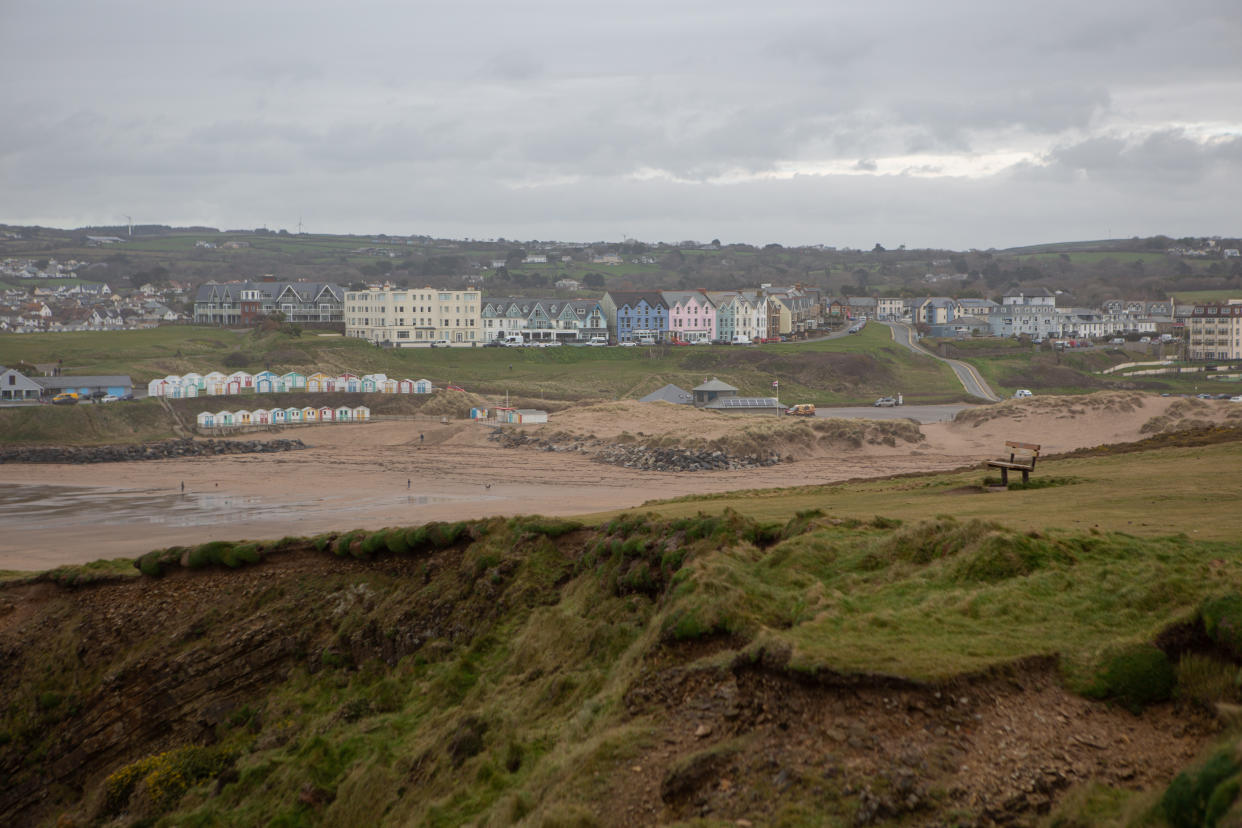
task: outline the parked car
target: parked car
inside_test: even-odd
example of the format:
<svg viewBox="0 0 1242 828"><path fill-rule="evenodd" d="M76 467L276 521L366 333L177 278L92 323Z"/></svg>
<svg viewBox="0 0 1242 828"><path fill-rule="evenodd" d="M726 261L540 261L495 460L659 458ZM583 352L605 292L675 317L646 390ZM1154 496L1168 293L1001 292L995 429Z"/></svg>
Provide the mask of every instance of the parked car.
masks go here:
<svg viewBox="0 0 1242 828"><path fill-rule="evenodd" d="M603 347L608 345L608 341L607 337L599 336L594 336L589 340L588 345L595 347Z"/></svg>
<svg viewBox="0 0 1242 828"><path fill-rule="evenodd" d="M482 347L489 348L495 348L504 347L504 343L500 341L496 340L492 340L485 343Z"/></svg>
<svg viewBox="0 0 1242 828"><path fill-rule="evenodd" d="M440 340L435 340L430 343L430 347L434 348L439 347L450 347L450 342L446 339L438 339Z"/></svg>
<svg viewBox="0 0 1242 828"><path fill-rule="evenodd" d="M106 394L98 400L101 403L109 403L119 401L120 398L118 396L110 394Z"/></svg>
<svg viewBox="0 0 1242 828"><path fill-rule="evenodd" d="M893 397L886 396L878 399L873 403L873 407L895 407L897 404L897 400Z"/></svg>
<svg viewBox="0 0 1242 828"><path fill-rule="evenodd" d="M815 406L812 404L798 404L786 409L786 415L803 416L815 416Z"/></svg>
<svg viewBox="0 0 1242 828"><path fill-rule="evenodd" d="M52 400L52 404L65 405L71 405L76 404L79 400L79 395L75 392L62 392L54 396Z"/></svg>
<svg viewBox="0 0 1242 828"><path fill-rule="evenodd" d="M1025 389L1019 389L1014 391L1013 397L1016 398L1032 397L1033 395L1032 391Z"/></svg>
<svg viewBox="0 0 1242 828"><path fill-rule="evenodd" d="M618 343L620 347L637 347L637 343L633 341L625 341Z"/></svg>
<svg viewBox="0 0 1242 828"><path fill-rule="evenodd" d="M1230 401L1236 403L1242 403L1242 395L1237 396L1230 397Z"/></svg>

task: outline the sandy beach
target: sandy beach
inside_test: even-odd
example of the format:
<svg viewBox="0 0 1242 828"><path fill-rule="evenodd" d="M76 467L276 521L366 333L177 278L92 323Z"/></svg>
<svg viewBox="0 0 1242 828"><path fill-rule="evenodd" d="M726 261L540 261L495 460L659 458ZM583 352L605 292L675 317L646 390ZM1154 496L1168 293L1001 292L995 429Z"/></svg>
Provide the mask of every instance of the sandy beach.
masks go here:
<svg viewBox="0 0 1242 828"><path fill-rule="evenodd" d="M308 444L307 450L272 454L84 465L0 465L0 570L36 570L105 558L137 555L154 548L217 539L252 539L510 514L574 515L633 507L649 500L750 488L774 488L960 467L994 457L1007 438L1039 443L1046 454L1141 438L1143 425L1175 408L1171 419L1190 417L1217 421L1242 417L1242 406L1116 393L1080 398L1036 398L974 409L952 422L922 424L924 442L804 449L792 461L757 469L711 472L639 471L596 462L583 454L501 447L486 438L491 428L468 422L446 424L398 422L304 428L293 434ZM720 436L745 426L748 420L661 404L614 403L557 413L547 425L522 427L536 434L589 435L608 440L624 433L680 439Z"/></svg>

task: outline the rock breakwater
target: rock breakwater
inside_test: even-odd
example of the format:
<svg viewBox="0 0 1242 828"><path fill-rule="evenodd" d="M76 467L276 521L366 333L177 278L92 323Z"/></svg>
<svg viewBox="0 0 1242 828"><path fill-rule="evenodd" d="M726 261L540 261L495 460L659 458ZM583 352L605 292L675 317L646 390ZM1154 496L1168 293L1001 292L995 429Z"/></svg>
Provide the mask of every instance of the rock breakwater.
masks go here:
<svg viewBox="0 0 1242 828"><path fill-rule="evenodd" d="M150 460L255 453L269 453L305 449L305 444L299 439L253 440L249 441L177 439L145 444L98 446L72 446L12 447L0 449L0 463L55 463L78 464Z"/></svg>

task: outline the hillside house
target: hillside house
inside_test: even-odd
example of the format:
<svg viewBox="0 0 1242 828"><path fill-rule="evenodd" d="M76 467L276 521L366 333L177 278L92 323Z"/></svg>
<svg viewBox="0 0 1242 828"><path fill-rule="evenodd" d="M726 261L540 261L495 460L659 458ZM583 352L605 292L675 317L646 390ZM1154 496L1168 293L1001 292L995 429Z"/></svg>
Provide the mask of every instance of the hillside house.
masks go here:
<svg viewBox="0 0 1242 828"><path fill-rule="evenodd" d="M43 395L43 386L13 369L6 369L0 368L0 400L8 402L27 400L37 400Z"/></svg>

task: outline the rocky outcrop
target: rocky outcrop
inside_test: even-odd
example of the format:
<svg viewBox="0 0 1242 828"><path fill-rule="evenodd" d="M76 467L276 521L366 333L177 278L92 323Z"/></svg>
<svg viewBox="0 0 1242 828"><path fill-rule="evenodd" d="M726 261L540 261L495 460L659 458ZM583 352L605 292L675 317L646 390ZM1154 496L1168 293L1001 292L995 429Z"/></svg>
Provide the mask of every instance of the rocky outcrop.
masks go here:
<svg viewBox="0 0 1242 828"><path fill-rule="evenodd" d="M673 472L736 470L775 465L781 461L780 454L774 451L760 454L735 455L719 450L609 443L598 439L574 439L558 441L533 436L527 433L496 428L488 437L506 448L527 447L550 452L573 452L591 455L595 461L639 470Z"/></svg>
<svg viewBox="0 0 1242 828"><path fill-rule="evenodd" d="M304 449L305 445L300 439L280 439L263 441L201 440L180 439L146 444L105 446L13 447L0 449L0 463L54 463L77 464L150 460L190 457L206 457L218 455L277 452Z"/></svg>

